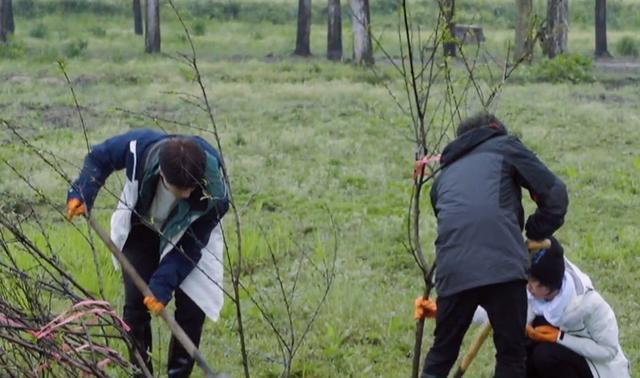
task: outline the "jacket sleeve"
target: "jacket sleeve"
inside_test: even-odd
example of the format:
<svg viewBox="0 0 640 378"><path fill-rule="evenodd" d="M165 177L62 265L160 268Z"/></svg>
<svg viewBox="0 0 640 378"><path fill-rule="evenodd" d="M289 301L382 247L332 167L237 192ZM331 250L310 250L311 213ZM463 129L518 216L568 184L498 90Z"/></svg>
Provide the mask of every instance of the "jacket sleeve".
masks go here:
<svg viewBox="0 0 640 378"><path fill-rule="evenodd" d="M138 138L149 131L145 130L136 130L110 138L100 144L94 146L87 156L85 157L83 167L78 178L73 182L71 187L68 192L67 200L74 198L79 199L85 203L89 210L92 208L98 192L112 172L118 170L125 168L130 149L130 142Z"/></svg>
<svg viewBox="0 0 640 378"><path fill-rule="evenodd" d="M584 322L585 328L591 337L582 337L573 335L566 333L559 343L564 346L582 356L595 362L606 362L614 359L617 354L619 342L618 340L619 334L618 328L614 313L610 307L596 291L589 294L588 308L583 311L586 315Z"/></svg>
<svg viewBox="0 0 640 378"><path fill-rule="evenodd" d="M217 211L210 211L192 224L177 244L161 261L158 267L150 279L149 286L152 292L157 299L165 304L171 301L173 293L196 266L202 255L202 251L206 246L209 240L210 236L220 219Z"/></svg>
<svg viewBox="0 0 640 378"><path fill-rule="evenodd" d="M532 199L537 203L537 210L528 218L525 226L526 236L533 240L541 240L550 236L564 223L564 217L567 211L569 200L565 184L542 163L535 154L528 149L515 137L509 137L505 147L505 156L509 164L514 168L517 182L529 191Z"/></svg>

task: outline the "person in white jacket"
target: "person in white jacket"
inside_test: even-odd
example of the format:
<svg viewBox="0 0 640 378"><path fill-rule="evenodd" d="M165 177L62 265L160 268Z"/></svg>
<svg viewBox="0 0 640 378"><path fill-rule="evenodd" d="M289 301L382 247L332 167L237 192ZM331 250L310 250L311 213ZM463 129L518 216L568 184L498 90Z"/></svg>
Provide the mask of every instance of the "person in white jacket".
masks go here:
<svg viewBox="0 0 640 378"><path fill-rule="evenodd" d="M608 304L594 288L590 278L564 257L563 248L555 238L551 238L551 248L537 251L532 257L528 283L528 318L527 333L530 340L527 359L527 378L552 378L556 377L569 378L625 378L630 377L629 363L624 354L619 343L619 332L614 312Z"/></svg>

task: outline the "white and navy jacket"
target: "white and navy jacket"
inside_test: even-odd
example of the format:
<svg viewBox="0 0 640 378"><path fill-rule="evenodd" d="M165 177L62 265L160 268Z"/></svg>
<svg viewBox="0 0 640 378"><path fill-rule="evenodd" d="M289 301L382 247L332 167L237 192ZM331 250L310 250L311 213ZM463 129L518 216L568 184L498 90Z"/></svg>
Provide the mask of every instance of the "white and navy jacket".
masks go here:
<svg viewBox="0 0 640 378"><path fill-rule="evenodd" d="M149 287L158 300L168 304L175 289L179 287L213 320L217 320L223 304L223 253L224 245L220 223L229 206L228 193L222 174L222 161L217 151L201 137L193 136L194 140L205 150L207 161L204 181L192 194L189 199L179 201L174 210L161 229L159 266L149 281ZM117 208L111 217L111 238L116 246L122 250L133 224L139 223L151 204L159 178L158 148L170 135L146 129L139 129L116 136L94 146L85 159L79 178L74 182L68 194L68 199L77 198L84 202L90 211L98 192L112 171L126 169L126 181Z"/></svg>

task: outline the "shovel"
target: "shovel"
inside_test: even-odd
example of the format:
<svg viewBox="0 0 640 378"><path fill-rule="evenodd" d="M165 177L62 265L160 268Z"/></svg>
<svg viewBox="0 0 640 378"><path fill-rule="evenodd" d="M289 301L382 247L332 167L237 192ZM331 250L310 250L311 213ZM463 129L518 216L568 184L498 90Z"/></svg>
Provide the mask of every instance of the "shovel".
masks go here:
<svg viewBox="0 0 640 378"><path fill-rule="evenodd" d="M124 272L130 277L140 292L145 296L152 296L153 294L144 280L139 275L135 269L124 255L114 244L106 232L94 218L89 215L86 218L91 228L97 233L99 237L106 245L119 262L122 267ZM173 317L169 315L165 308L158 314L169 327L174 337L180 342L187 352L204 372L207 378L226 378L226 375L214 372L207 364L203 357L195 345Z"/></svg>

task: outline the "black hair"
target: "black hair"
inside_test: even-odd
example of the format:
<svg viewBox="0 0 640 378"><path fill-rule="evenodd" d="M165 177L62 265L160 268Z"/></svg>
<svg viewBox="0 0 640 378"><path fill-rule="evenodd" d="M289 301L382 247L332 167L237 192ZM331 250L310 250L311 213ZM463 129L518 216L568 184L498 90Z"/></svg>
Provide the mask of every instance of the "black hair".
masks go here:
<svg viewBox="0 0 640 378"><path fill-rule="evenodd" d="M203 149L195 140L185 137L176 137L164 142L160 149L159 156L160 169L168 183L179 188L195 188L200 184L204 176L206 164L206 155Z"/></svg>
<svg viewBox="0 0 640 378"><path fill-rule="evenodd" d="M498 120L496 116L490 113L486 112L479 112L467 118L460 123L456 131L456 135L457 137L473 129L484 127L488 127L501 128L503 127L502 123Z"/></svg>

